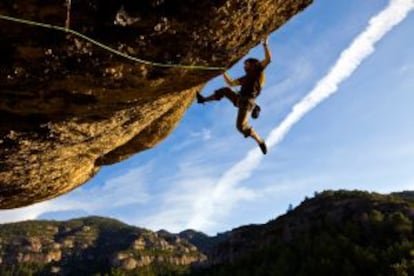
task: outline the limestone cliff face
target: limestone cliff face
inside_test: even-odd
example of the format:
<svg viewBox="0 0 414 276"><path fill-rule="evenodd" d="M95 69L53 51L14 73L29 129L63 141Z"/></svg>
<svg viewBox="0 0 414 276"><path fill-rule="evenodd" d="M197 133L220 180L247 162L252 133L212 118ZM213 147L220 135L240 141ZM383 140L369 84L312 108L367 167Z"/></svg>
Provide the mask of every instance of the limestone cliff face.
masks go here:
<svg viewBox="0 0 414 276"><path fill-rule="evenodd" d="M168 268L171 273L178 269L206 262L207 257L188 241L173 234L166 236L159 235L155 232L127 225L112 219L96 217L88 217L64 222L50 221L30 221L18 223L0 225L0 275L8 275L5 271L8 267L15 266L16 268L24 266L37 265L38 271L46 275L57 273L61 275L108 275L109 270L114 269L124 272L152 267L156 269ZM21 271L13 274L20 275L29 275Z"/></svg>
<svg viewBox="0 0 414 276"><path fill-rule="evenodd" d="M339 190L316 193L314 198L304 200L298 207L291 209L285 214L265 224L244 226L210 237L200 232L189 230L176 234L162 230L155 232L125 224L109 218L97 217L80 218L62 222L54 221L30 221L0 225L0 275L199 275L274 275L278 272L282 275L337 275L339 271L345 271L338 275L414 275L413 251L414 247L414 192L395 193L388 195L358 191Z"/></svg>
<svg viewBox="0 0 414 276"><path fill-rule="evenodd" d="M0 20L0 135L0 208L12 208L26 205L52 198L76 188L92 177L101 166L119 162L138 152L153 147L172 131L193 99L196 92L210 79L221 73L217 71L199 71L156 67L135 63L94 46L88 42L64 33ZM229 67L242 57L265 36L282 25L290 18L310 4L312 0L179 0L148 0L144 1L126 0L72 0L71 15L71 28L79 31L125 53L155 62L204 65ZM65 1L16 0L0 2L0 14L18 17L63 26L66 18Z"/></svg>

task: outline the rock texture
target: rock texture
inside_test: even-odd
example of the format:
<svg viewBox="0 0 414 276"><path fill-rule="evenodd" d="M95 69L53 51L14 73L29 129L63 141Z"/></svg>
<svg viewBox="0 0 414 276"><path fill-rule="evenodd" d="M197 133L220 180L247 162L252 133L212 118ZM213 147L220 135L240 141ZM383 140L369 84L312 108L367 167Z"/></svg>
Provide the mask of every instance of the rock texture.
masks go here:
<svg viewBox="0 0 414 276"><path fill-rule="evenodd" d="M153 266L157 269L167 267L171 272L182 267L189 267L195 264L205 262L208 258L188 241L173 234L164 237L155 232L130 226L112 219L96 217L87 218L71 220L66 222L46 221L31 221L13 224L0 225L0 274L4 273L3 269L14 266L17 268L26 266L35 265L46 275L62 272L58 275L90 275L97 274L108 275L109 269L118 269L122 271L128 271ZM29 275L22 272L18 275Z"/></svg>
<svg viewBox="0 0 414 276"><path fill-rule="evenodd" d="M72 220L64 222L48 221L30 221L0 225L0 275L48 275L55 273L62 275L265 275L414 275L414 192L406 192L387 195L357 191L345 191L327 191L317 194L313 198L304 200L298 207L291 209L284 215L265 224L243 226L213 237L191 230L184 231L178 234L173 234L163 230L155 232L127 225L113 219L93 217Z"/></svg>
<svg viewBox="0 0 414 276"><path fill-rule="evenodd" d="M207 81L222 72L161 68L139 64L112 54L74 36L61 32L0 20L0 141L0 208L15 208L52 198L72 190L87 181L103 166L121 161L136 153L154 146L167 136L174 128L193 99L195 93ZM125 53L155 62L204 65L229 67L242 57L265 36L281 26L289 19L310 4L312 0L148 0L144 1L126 0L72 0L70 21L72 28ZM9 0L0 2L0 14L18 17L63 26L66 19L65 1Z"/></svg>

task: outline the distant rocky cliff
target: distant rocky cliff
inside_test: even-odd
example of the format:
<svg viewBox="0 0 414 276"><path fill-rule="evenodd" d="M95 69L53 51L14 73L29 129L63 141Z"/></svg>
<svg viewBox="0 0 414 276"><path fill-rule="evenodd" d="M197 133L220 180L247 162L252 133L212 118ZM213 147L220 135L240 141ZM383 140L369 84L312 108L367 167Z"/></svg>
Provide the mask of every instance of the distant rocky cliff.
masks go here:
<svg viewBox="0 0 414 276"><path fill-rule="evenodd" d="M72 220L66 222L36 221L0 225L0 275L15 275L11 271L23 274L34 273L65 275L176 275L353 275L414 275L414 200L413 193L401 193L389 195L383 195L358 191L326 191L311 199L306 199L301 205L282 216L265 224L243 226L213 237L191 230L184 231L178 234L173 234L163 230L155 232L126 225L113 219L94 217Z"/></svg>
<svg viewBox="0 0 414 276"><path fill-rule="evenodd" d="M192 265L205 262L208 258L192 244L178 235L169 234L159 235L155 232L126 225L111 219L96 217L72 220L67 222L40 221L26 222L0 226L0 274L2 267L24 267L24 265L36 265L44 273L72 274L77 271L83 275L90 275L97 272L110 271L116 269L127 271L137 270L154 266L160 271L164 269L173 272Z"/></svg>
<svg viewBox="0 0 414 276"><path fill-rule="evenodd" d="M155 146L171 132L193 100L195 93L209 80L222 72L163 68L139 64L101 49L76 36L57 31L0 20L0 208L11 208L28 205L64 194L87 181L103 166L121 161L136 153ZM124 53L147 60L162 63L203 65L229 67L241 58L264 37L281 26L293 16L308 6L312 0L145 0L71 0L70 27ZM52 1L28 0L0 1L0 14L63 26L66 20L65 0Z"/></svg>

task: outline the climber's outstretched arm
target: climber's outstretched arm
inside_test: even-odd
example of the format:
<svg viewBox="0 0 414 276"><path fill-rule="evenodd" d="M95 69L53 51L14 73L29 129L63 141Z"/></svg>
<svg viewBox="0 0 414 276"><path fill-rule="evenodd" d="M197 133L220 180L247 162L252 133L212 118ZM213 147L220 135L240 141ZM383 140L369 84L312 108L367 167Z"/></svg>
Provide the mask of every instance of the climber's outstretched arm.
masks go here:
<svg viewBox="0 0 414 276"><path fill-rule="evenodd" d="M230 86L235 86L240 85L240 84L238 80L234 80L229 76L227 72L224 72L223 75L224 78L226 83Z"/></svg>
<svg viewBox="0 0 414 276"><path fill-rule="evenodd" d="M262 44L264 48L265 55L265 59L261 61L261 64L263 68L266 68L269 63L271 62L272 58L270 50L268 46L268 37L266 37L262 42Z"/></svg>

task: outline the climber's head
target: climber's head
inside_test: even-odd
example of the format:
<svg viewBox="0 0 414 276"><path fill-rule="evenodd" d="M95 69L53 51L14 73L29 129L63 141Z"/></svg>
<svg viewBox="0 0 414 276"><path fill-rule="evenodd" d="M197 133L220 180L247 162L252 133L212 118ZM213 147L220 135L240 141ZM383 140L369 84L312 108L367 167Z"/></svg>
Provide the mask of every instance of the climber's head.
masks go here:
<svg viewBox="0 0 414 276"><path fill-rule="evenodd" d="M260 70L261 72L261 65L259 60L254 58L249 58L245 60L244 65L244 69L247 74L254 74L259 73Z"/></svg>

